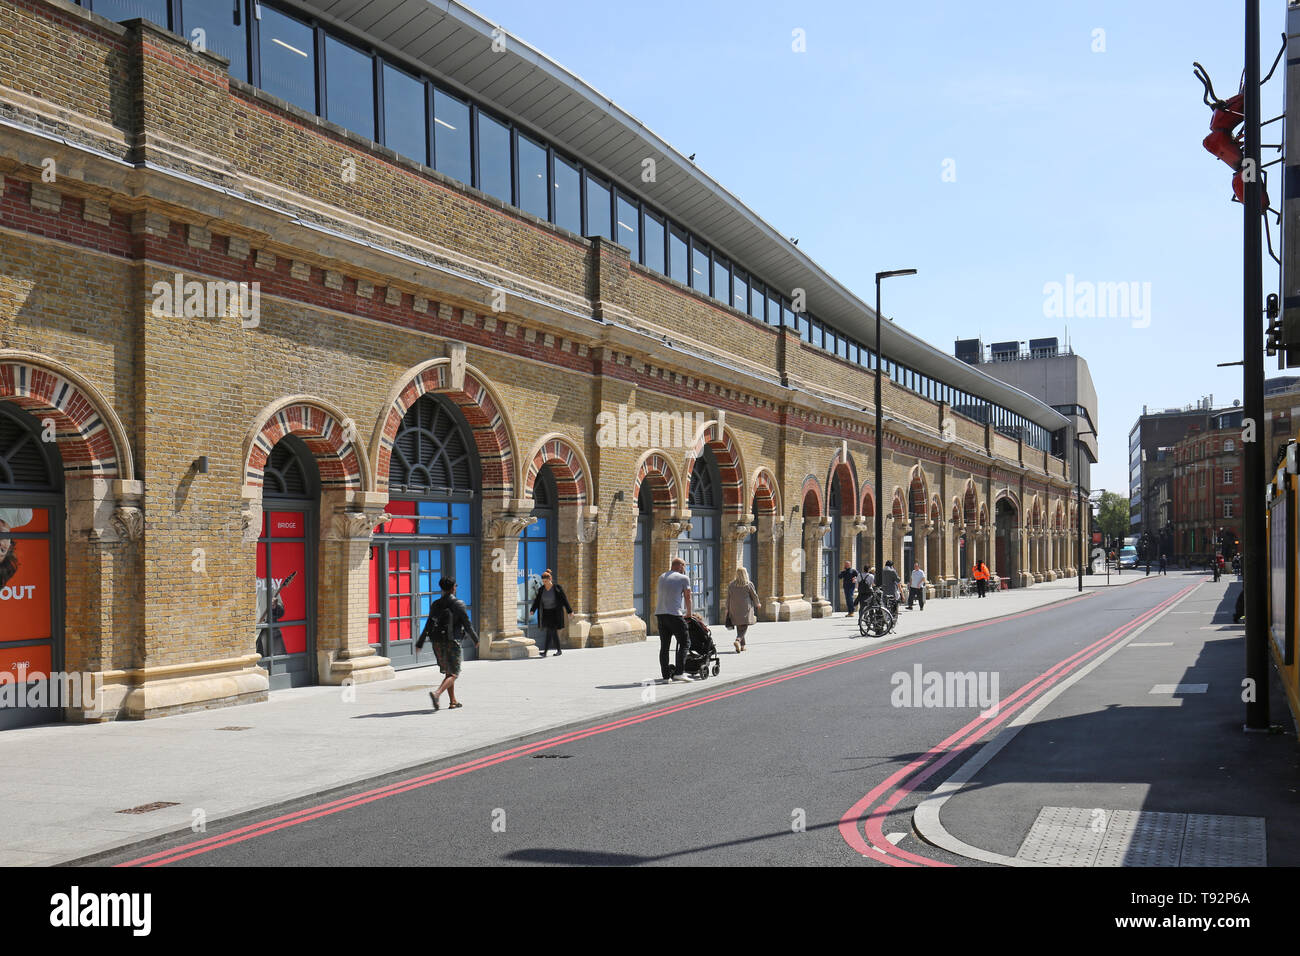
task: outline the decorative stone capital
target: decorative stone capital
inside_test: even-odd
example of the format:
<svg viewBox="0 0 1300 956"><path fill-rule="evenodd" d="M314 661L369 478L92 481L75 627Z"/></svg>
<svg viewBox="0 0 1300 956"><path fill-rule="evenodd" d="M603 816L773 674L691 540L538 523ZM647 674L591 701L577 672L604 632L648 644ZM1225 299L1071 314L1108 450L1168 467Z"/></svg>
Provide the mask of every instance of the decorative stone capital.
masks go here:
<svg viewBox="0 0 1300 956"><path fill-rule="evenodd" d="M349 540L360 539L368 542L372 538L375 527L392 519L392 515L386 512L360 511L342 511L334 514L327 534L328 540Z"/></svg>
<svg viewBox="0 0 1300 956"><path fill-rule="evenodd" d="M773 542L779 542L783 539L785 531L785 518L773 519L771 530L771 534Z"/></svg>
<svg viewBox="0 0 1300 956"><path fill-rule="evenodd" d="M142 536L144 528L144 514L140 508L132 506L120 506L115 509L110 520L114 530L120 539L131 541L138 541Z"/></svg>
<svg viewBox="0 0 1300 956"><path fill-rule="evenodd" d="M590 508L586 514L578 513L577 539L579 543L586 544L594 542L598 536L599 526L598 512L596 508Z"/></svg>
<svg viewBox="0 0 1300 956"><path fill-rule="evenodd" d="M528 527L536 522L537 518L530 514L511 512L500 512L490 517L486 537L498 539L515 539Z"/></svg>
<svg viewBox="0 0 1300 956"><path fill-rule="evenodd" d="M660 523L660 530L663 537L670 539L676 539L680 535L682 531L689 523L688 519L678 518L665 518Z"/></svg>
<svg viewBox="0 0 1300 956"><path fill-rule="evenodd" d="M745 521L737 521L732 524L730 530L730 534L733 539L738 541L746 538L750 535L756 533L758 527Z"/></svg>

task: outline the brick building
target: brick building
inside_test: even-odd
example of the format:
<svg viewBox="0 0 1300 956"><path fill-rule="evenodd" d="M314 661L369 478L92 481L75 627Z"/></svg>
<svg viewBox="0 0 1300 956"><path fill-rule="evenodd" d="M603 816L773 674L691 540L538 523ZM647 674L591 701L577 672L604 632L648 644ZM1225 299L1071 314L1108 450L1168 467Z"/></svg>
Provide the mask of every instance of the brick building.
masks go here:
<svg viewBox="0 0 1300 956"><path fill-rule="evenodd" d="M0 561L0 668L88 674L97 689L92 703L65 708L69 718L144 717L264 699L277 686L375 681L432 660L412 647L441 575L455 575L480 637L465 652L499 659L537 654L526 607L542 568L553 568L575 608L564 646L602 646L646 638L654 578L674 553L686 560L704 611L718 621L719 597L738 562L748 566L770 621L828 615L841 599L833 579L841 559L866 562L876 507L885 508L888 555L922 561L936 583L966 575L977 556L1018 587L1070 573L1075 512L1068 463L1051 453L1064 416L891 324L884 346L885 468L876 500L871 393L878 363L872 310L686 159L576 77L457 4L202 1L18 0L0 5L0 527L17 567Z"/></svg>
<svg viewBox="0 0 1300 956"><path fill-rule="evenodd" d="M1212 414L1207 430L1196 424L1190 426L1187 436L1172 446L1173 526L1176 556L1192 564L1203 563L1219 551L1229 560L1239 549L1243 478L1241 450L1243 412L1239 409Z"/></svg>

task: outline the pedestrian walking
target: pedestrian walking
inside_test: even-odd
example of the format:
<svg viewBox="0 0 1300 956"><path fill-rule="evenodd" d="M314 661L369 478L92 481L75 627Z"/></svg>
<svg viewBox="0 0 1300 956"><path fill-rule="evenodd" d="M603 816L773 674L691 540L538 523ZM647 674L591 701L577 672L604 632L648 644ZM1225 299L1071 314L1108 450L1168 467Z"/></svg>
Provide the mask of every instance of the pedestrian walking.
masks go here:
<svg viewBox="0 0 1300 956"><path fill-rule="evenodd" d="M660 575L657 584L656 616L661 645L659 659L663 681L676 680L684 682L692 680L684 672L685 659L690 646L690 639L685 618L693 614L692 595L689 577L685 573L685 562L680 558L674 558L671 563L670 570ZM675 636L677 642L675 668L670 666L668 654L670 643Z"/></svg>
<svg viewBox="0 0 1300 956"><path fill-rule="evenodd" d="M760 605L759 599L746 570L743 566L738 566L733 581L729 584L727 598L727 620L736 628L736 639L732 642L737 654L747 649L745 637L748 627L757 622L757 612Z"/></svg>
<svg viewBox="0 0 1300 956"><path fill-rule="evenodd" d="M845 597L845 605L847 609L847 616L854 616L854 594L858 584L858 573L849 560L845 560L843 569L839 574Z"/></svg>
<svg viewBox="0 0 1300 956"><path fill-rule="evenodd" d="M1238 580L1242 580L1242 568L1241 555L1238 553L1233 556L1232 562L1233 570Z"/></svg>
<svg viewBox="0 0 1300 956"><path fill-rule="evenodd" d="M1160 557L1159 568L1160 574L1167 575L1167 568L1168 564L1167 555L1162 553Z"/></svg>
<svg viewBox="0 0 1300 956"><path fill-rule="evenodd" d="M978 597L982 598L986 596L990 573L986 565L983 561L979 561L976 565L972 573L977 586Z"/></svg>
<svg viewBox="0 0 1300 956"><path fill-rule="evenodd" d="M893 565L892 560L887 560L880 574L880 586L883 592L884 600L889 602L889 609L892 615L897 618L898 603L901 599L899 576Z"/></svg>
<svg viewBox="0 0 1300 956"><path fill-rule="evenodd" d="M542 584L534 598L529 614L538 614L538 625L545 632L544 645L540 657L545 658L553 643L556 657L562 654L557 633L566 627L565 613L573 613L563 588L554 582L550 569L546 569L542 575Z"/></svg>
<svg viewBox="0 0 1300 956"><path fill-rule="evenodd" d="M907 609L912 610L914 597L919 603L919 609L924 611L926 576L919 563L914 563L914 568L911 573L908 594Z"/></svg>
<svg viewBox="0 0 1300 956"><path fill-rule="evenodd" d="M445 690L449 698L449 709L457 709L464 705L455 696L455 683L461 671L462 661L461 636L468 636L477 643L478 636L471 624L465 604L455 597L456 580L443 577L438 583L443 595L430 606L429 614L416 644L417 651L427 640L431 643L439 669L445 676L436 691L430 692L433 710L440 710L439 698Z"/></svg>

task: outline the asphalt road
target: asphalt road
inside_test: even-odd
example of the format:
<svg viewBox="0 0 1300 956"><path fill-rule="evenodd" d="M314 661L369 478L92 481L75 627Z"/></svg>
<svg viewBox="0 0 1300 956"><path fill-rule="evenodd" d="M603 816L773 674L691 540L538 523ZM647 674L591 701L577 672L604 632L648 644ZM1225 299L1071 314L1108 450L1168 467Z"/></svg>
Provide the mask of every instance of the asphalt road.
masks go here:
<svg viewBox="0 0 1300 956"><path fill-rule="evenodd" d="M706 686L692 699L639 709L544 736L453 758L422 769L213 825L201 836L190 834L118 853L96 865L131 862L197 866L501 865L506 864L881 865L974 864L921 842L910 831L910 815L918 795L897 785L926 770L934 774L917 788L922 793L946 779L985 737L1072 665L1081 664L1195 581L1191 576L1152 577L1135 584L1014 616L885 644L864 640L860 651L737 685ZM907 695L898 674L911 676L920 672L974 672L1006 702L995 719L981 720L978 702ZM935 748L966 729L971 749L934 770ZM474 719L468 709L429 716L441 720Z"/></svg>

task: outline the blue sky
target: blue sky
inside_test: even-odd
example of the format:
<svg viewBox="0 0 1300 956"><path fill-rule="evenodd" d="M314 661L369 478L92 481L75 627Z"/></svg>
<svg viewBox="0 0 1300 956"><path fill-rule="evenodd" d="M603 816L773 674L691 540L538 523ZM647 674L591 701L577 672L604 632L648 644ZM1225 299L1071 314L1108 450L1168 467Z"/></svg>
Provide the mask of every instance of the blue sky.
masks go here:
<svg viewBox="0 0 1300 956"><path fill-rule="evenodd" d="M888 283L883 312L946 351L959 336L992 342L1064 335L1089 365L1099 394L1100 458L1092 485L1127 493L1127 435L1143 407L1183 406L1211 393L1219 406L1242 396L1241 369L1214 366L1241 358L1241 207L1231 202L1231 171L1201 147L1210 119L1190 64L1203 62L1222 97L1236 92L1243 63L1241 5L1221 2L1130 2L987 3L769 2L615 4L585 0L541 4L519 0L470 0L470 5L587 81L697 163L868 303L876 270L915 266L921 274ZM1077 282L1149 284L1149 325L1139 318L1048 317L1044 287L1072 275ZM1261 25L1263 72L1273 62L1284 26L1284 0L1264 0ZM1283 67L1264 91L1264 119L1280 113ZM1265 293L1277 290L1277 272L1266 258ZM792 51L793 30L805 31L806 53ZM1280 123L1263 140L1278 143Z"/></svg>

